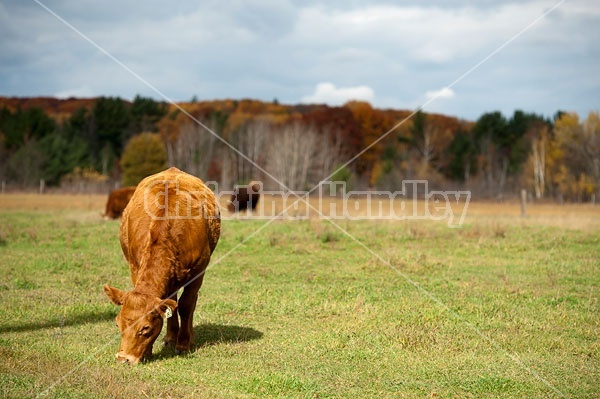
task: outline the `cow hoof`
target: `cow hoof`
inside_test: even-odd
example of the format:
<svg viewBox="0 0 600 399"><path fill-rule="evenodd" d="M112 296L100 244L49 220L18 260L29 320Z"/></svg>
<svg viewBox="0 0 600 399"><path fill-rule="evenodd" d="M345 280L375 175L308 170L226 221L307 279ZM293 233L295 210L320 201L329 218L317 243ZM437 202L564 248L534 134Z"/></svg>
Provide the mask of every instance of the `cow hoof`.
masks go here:
<svg viewBox="0 0 600 399"><path fill-rule="evenodd" d="M175 349L175 353L177 354L181 354L189 352L190 349L191 348L178 345Z"/></svg>

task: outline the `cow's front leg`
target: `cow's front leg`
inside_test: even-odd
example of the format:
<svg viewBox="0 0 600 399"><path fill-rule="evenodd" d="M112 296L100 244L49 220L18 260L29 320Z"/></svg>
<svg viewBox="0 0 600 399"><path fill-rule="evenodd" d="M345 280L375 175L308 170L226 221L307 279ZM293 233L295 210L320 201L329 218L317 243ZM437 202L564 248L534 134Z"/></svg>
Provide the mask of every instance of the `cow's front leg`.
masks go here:
<svg viewBox="0 0 600 399"><path fill-rule="evenodd" d="M167 318L167 331L163 341L166 346L171 346L175 347L177 343L177 339L180 329L178 315L178 309L176 308L172 313L171 317Z"/></svg>

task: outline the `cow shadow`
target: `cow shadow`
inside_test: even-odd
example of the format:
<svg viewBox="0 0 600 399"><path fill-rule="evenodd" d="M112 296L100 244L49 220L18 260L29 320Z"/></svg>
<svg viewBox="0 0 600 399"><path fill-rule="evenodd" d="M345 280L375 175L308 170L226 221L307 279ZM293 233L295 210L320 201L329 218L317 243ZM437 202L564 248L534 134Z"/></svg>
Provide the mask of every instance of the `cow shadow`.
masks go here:
<svg viewBox="0 0 600 399"><path fill-rule="evenodd" d="M99 311L95 310L82 312L63 317L58 317L48 320L0 325L0 333L23 332L52 328L59 328L85 324L90 323L97 323L107 321L115 318L117 314L117 308L113 309Z"/></svg>
<svg viewBox="0 0 600 399"><path fill-rule="evenodd" d="M194 338L195 342L189 353L193 353L199 349L205 347L222 344L241 343L250 341L262 338L263 333L255 329L248 327L229 325L222 325L209 323L205 323L194 327ZM163 345L160 351L152 355L150 362L172 357L177 355L173 347Z"/></svg>

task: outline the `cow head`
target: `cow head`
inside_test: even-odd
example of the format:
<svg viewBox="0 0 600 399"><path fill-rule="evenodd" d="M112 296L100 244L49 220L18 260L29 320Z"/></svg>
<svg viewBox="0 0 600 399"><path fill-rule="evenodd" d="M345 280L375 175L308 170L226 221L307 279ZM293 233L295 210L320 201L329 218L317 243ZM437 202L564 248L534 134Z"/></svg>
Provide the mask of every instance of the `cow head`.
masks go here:
<svg viewBox="0 0 600 399"><path fill-rule="evenodd" d="M117 360L123 363L135 364L152 354L152 346L160 333L163 325L163 317L170 317L174 312L177 306L177 302L171 299L164 299L131 291L127 292L105 285L103 291L114 304L122 307L116 318L117 325L121 334L121 342L119 350L116 356Z"/></svg>

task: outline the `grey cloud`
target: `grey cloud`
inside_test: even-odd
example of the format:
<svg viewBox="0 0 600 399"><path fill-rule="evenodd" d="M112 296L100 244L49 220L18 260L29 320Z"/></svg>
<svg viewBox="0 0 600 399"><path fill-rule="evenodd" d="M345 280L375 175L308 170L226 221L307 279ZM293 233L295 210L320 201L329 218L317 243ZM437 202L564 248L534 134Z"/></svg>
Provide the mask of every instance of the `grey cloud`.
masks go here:
<svg viewBox="0 0 600 399"><path fill-rule="evenodd" d="M427 92L441 89L455 80L555 4L551 1L502 2L490 1L471 2L434 0L419 2L397 1L341 2L253 0L249 2L183 1L173 3L120 1L118 7L90 0L76 2L51 1L48 6L173 100L186 100L195 94L200 98L249 97L294 103L314 93L317 83L328 82L336 88L369 87L374 91L374 106L409 108L425 101ZM565 3L452 88L456 96L429 104L432 110L473 118L488 110L499 109L507 113L518 107L550 115L558 109L570 109L583 113L600 107L597 94L600 84L594 68L600 61L597 21L600 14L599 6L592 2L572 0ZM112 61L34 2L8 1L0 4L0 95L45 95L77 93L131 97L138 93L159 98L156 93Z"/></svg>

